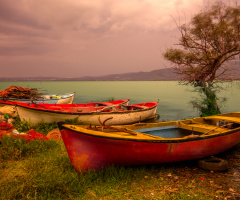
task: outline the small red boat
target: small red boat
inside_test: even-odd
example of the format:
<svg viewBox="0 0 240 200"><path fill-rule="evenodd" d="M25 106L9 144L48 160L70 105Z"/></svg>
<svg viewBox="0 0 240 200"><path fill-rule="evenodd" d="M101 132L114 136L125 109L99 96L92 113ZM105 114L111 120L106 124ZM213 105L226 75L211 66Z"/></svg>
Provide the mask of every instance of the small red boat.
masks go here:
<svg viewBox="0 0 240 200"><path fill-rule="evenodd" d="M30 105L17 104L16 107L17 112L21 120L25 120L33 123L46 122L48 123L53 122L64 121L68 119L76 119L84 124L100 125L99 118L104 121L111 118L108 123L112 125L123 124L129 124L147 120L147 119L154 118L156 113L157 107L158 102L151 102L129 105L125 105L129 102L129 98L128 100L122 100L107 102L89 104L65 105L56 105L52 106L44 104L28 104Z"/></svg>
<svg viewBox="0 0 240 200"><path fill-rule="evenodd" d="M234 146L240 142L240 112L231 113L201 118L201 117L185 120L168 122L150 123L140 123L131 125L119 126L109 126L102 122L102 126L86 126L68 125L58 121L59 130L60 129L65 146L72 164L78 173L92 169L100 169L104 167L113 165L120 166L155 164L182 161L201 158L213 155L227 150Z"/></svg>
<svg viewBox="0 0 240 200"><path fill-rule="evenodd" d="M128 105L129 101L129 99L125 99L127 100L119 100L104 102L91 103L73 104L59 104L37 103L25 103L21 102L3 101L0 100L0 107L9 106L13 107L14 113L18 114L21 120L25 120L30 121L34 123L38 123L43 121L47 122L51 122L56 121L67 119L73 119L77 117L76 115L77 113L86 112L92 112L100 109L109 108L120 105L125 106L123 105ZM60 115L60 116L55 113L64 113ZM47 112L44 111L47 110ZM51 113L52 110L52 115Z"/></svg>

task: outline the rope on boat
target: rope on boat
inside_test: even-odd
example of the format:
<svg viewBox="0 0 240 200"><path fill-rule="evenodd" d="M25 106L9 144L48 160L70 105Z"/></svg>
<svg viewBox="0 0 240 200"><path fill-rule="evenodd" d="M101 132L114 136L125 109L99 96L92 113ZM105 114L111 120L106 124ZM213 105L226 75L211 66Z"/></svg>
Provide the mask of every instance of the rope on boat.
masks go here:
<svg viewBox="0 0 240 200"><path fill-rule="evenodd" d="M105 128L107 129L107 128L118 131L123 132L129 133L129 134L133 135L137 135L137 132L125 129L114 127L110 126L104 123L108 122L107 121L112 119L114 117L112 117L105 119L102 123L99 116L98 120L99 122L102 126L102 131L104 127Z"/></svg>
<svg viewBox="0 0 240 200"><path fill-rule="evenodd" d="M34 103L34 107L38 107L37 106L41 107L45 109L49 109L48 108L42 105L40 105L36 103L32 102L33 105Z"/></svg>

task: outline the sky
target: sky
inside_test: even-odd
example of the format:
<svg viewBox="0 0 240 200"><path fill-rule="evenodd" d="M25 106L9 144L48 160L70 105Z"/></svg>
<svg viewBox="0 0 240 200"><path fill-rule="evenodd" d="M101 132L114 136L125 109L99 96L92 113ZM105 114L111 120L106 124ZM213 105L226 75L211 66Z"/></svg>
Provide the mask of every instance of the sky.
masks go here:
<svg viewBox="0 0 240 200"><path fill-rule="evenodd" d="M168 67L169 63L164 60L162 55L165 50L178 42L179 34L175 22L182 24L188 22L191 17L202 9L206 0L94 0L43 0L39 1L35 0L4 0L0 2L0 77L73 77L96 76L134 72L145 71L145 72Z"/></svg>

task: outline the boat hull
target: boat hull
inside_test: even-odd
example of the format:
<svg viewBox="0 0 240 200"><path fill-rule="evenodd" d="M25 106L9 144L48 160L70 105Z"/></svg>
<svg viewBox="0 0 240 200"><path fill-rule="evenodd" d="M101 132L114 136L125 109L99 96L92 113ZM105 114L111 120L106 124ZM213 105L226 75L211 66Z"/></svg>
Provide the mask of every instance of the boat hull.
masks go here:
<svg viewBox="0 0 240 200"><path fill-rule="evenodd" d="M85 124L100 125L99 119L102 123L103 122L108 119L110 119L108 122L109 125L125 124L129 124L138 122L146 120L154 117L156 113L157 107L157 103L155 106L148 109L141 110L125 111L120 112L116 111L108 112L75 112L69 113L47 110L34 109L23 106L16 106L18 114L21 120L25 120L34 123L46 122L48 123L53 122L64 121L67 119L75 119L77 118L79 122L83 122L81 123Z"/></svg>
<svg viewBox="0 0 240 200"><path fill-rule="evenodd" d="M61 98L57 99L43 99L46 101L42 102L43 103L50 103L54 104L52 103L59 104L72 104L75 94L76 93L70 93L68 94L62 95ZM40 102L36 102L38 103L42 103L39 101Z"/></svg>
<svg viewBox="0 0 240 200"><path fill-rule="evenodd" d="M143 165L166 163L196 159L217 154L231 148L240 142L240 131L217 137L211 137L197 140L173 141L146 141L122 140L110 138L96 137L78 133L70 130L65 129L61 131L63 140L72 164L77 172L81 173L90 169L101 169L101 168L113 165L120 166Z"/></svg>

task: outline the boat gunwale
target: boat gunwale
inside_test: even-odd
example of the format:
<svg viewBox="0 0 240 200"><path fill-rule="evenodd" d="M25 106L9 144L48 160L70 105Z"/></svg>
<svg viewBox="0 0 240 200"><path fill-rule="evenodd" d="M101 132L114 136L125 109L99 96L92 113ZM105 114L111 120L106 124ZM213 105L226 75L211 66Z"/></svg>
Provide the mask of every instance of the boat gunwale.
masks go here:
<svg viewBox="0 0 240 200"><path fill-rule="evenodd" d="M109 101L105 102L93 102L94 105L94 103L97 104L106 103L120 101L124 101L124 102L117 104L112 104L115 105L121 105L127 103L129 103L130 99L126 99L122 100ZM77 103L64 104L48 103L36 103L37 106L39 104L40 105L44 104L42 105L50 105L50 104L57 107L61 105L69 105L70 108L70 105L78 105ZM35 110L36 108L29 107L24 105L19 104L19 103L23 103L25 102L10 102L13 103L15 105L26 108L30 108ZM87 103L80 103L79 105L82 104L89 104ZM38 109L37 107L37 110L45 110L41 108L42 109ZM27 104L35 104L33 103L25 103ZM49 111L50 111L50 109L46 110ZM6 104L8 103L7 101ZM104 106L99 106L102 107ZM1 104L1 100L0 102ZM90 104L92 104L91 102ZM73 106L75 107L77 106ZM55 111L54 109L53 111Z"/></svg>

